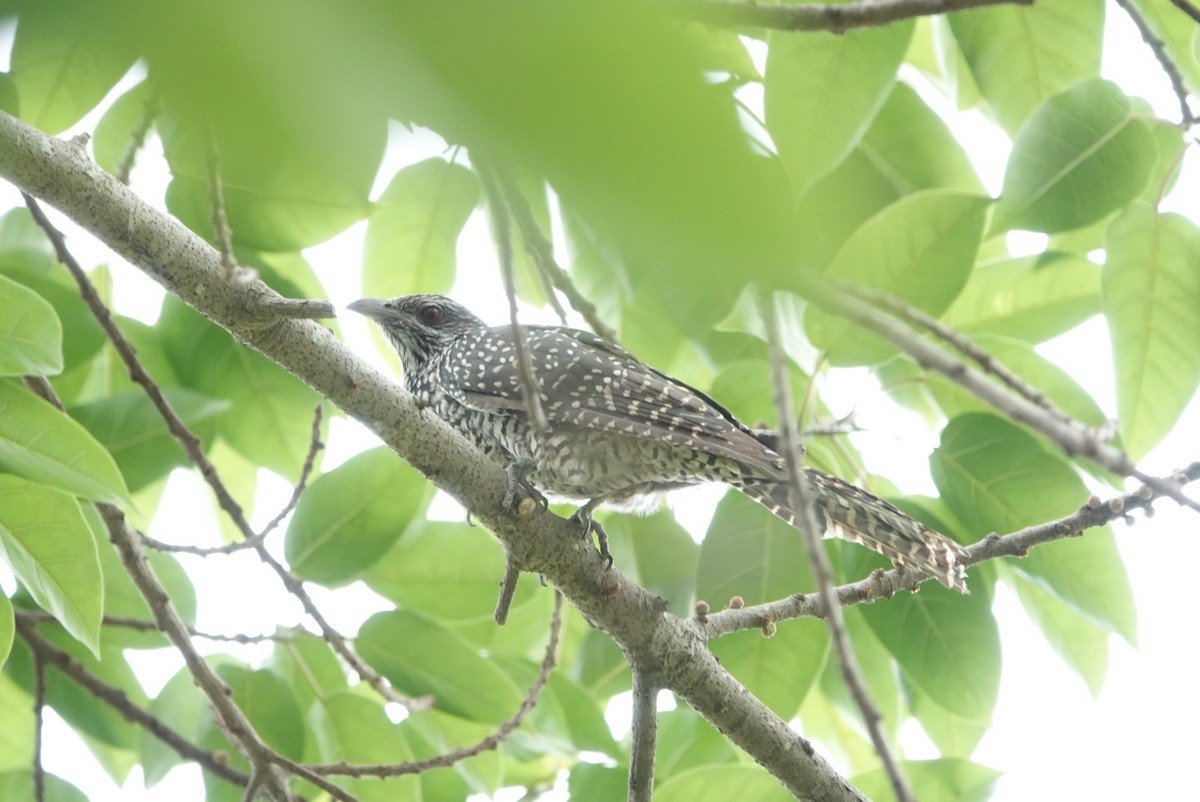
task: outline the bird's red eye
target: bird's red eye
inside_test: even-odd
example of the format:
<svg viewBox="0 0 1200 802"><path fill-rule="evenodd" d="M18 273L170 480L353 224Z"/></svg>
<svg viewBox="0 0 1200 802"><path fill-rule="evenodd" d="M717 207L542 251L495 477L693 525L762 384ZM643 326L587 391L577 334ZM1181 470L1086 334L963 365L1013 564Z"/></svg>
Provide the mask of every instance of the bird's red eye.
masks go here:
<svg viewBox="0 0 1200 802"><path fill-rule="evenodd" d="M442 308L438 305L434 304L429 304L422 307L419 311L420 320L427 326L435 326L441 321L443 312Z"/></svg>

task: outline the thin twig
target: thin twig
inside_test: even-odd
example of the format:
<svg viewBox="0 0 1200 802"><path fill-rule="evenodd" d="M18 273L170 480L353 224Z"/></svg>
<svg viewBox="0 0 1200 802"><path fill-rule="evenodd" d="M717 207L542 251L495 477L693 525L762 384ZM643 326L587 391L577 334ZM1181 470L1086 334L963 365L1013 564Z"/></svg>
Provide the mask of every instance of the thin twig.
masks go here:
<svg viewBox="0 0 1200 802"><path fill-rule="evenodd" d="M1129 0L1115 0L1134 24L1142 38L1156 58L1168 78L1181 109L1181 123L1187 126L1193 125L1200 119L1192 112L1188 98L1189 94L1185 81L1175 62L1168 53L1165 43L1153 31L1137 7ZM1185 0L1170 0L1173 4L1190 15L1195 11ZM1200 23L1200 18L1193 18Z"/></svg>
<svg viewBox="0 0 1200 802"><path fill-rule="evenodd" d="M627 799L631 802L648 802L652 799L657 733L657 698L660 686L645 668L632 665L632 708L630 761Z"/></svg>
<svg viewBox="0 0 1200 802"><path fill-rule="evenodd" d="M492 216L493 230L500 267L508 302L516 364L528 418L532 429L536 433L549 431L549 424L542 407L541 396L537 379L530 355L525 330L519 323L514 273L511 225L503 192L497 184L497 179L490 167L480 164L477 157L476 162L488 200L488 207Z"/></svg>
<svg viewBox="0 0 1200 802"><path fill-rule="evenodd" d="M131 133L116 167L114 175L122 184L129 185L130 177L138 153L145 143L145 139L159 111L159 105L156 97L150 97L144 103L141 116Z"/></svg>
<svg viewBox="0 0 1200 802"><path fill-rule="evenodd" d="M525 197L510 177L501 174L499 179L505 191L506 198L523 240L538 271L560 292L564 295L573 309L580 314L597 335L612 342L617 342L617 333L601 319L595 305L577 289L569 273L558 264L553 255L553 245L540 228ZM557 305L557 299L550 293L551 301Z"/></svg>
<svg viewBox="0 0 1200 802"><path fill-rule="evenodd" d="M1074 512L1062 518L1027 527L1003 536L992 534L964 548L963 565L972 565L1003 557L1025 557L1032 548L1060 539L1078 536L1089 529L1106 525L1117 519L1129 520L1131 512L1141 509L1149 511L1154 501L1167 496L1145 485L1137 490L1104 501L1094 497ZM812 594L795 594L785 599L737 609L728 609L707 615L703 627L697 626L697 632L707 639L714 639L735 632L760 628L764 620L782 621L803 617L820 617L824 608L819 598ZM837 603L842 606L869 603L881 598L888 598L901 590L910 589L932 577L922 577L910 567L905 569L877 570L865 579L835 587ZM1200 462L1195 462L1168 477L1160 477L1159 483L1172 483L1179 487L1200 479Z"/></svg>
<svg viewBox="0 0 1200 802"><path fill-rule="evenodd" d="M506 554L505 571L501 581L498 597L494 613L494 619L498 625L505 625L515 593L520 574L520 570L513 561L510 555Z"/></svg>
<svg viewBox="0 0 1200 802"><path fill-rule="evenodd" d="M66 246L65 239L47 218L34 198L22 193L31 214L50 239L60 260L72 274L80 288L81 296L117 351L133 380L141 386L165 422L170 433L182 447L189 460L197 467L217 499L219 505L246 540L255 540L256 536L242 509L222 481L218 472L204 450L201 442L174 411L158 386L141 365L135 350L121 332L84 271ZM260 541L252 546L261 560L274 570L289 592L299 600L306 613L311 617L333 649L384 699L407 707L411 710L424 709L426 702L404 696L392 689L385 679L350 648L345 638L328 623L298 579L270 554Z"/></svg>
<svg viewBox="0 0 1200 802"><path fill-rule="evenodd" d="M339 775L355 777L391 777L423 773L434 768L448 767L485 751L493 750L518 728L528 714L534 707L556 664L556 652L561 632L562 616L562 593L555 589L554 604L550 625L550 632L544 656L536 678L514 715L506 721L494 732L472 745L452 750L444 754L408 763L371 765L342 762L306 766L312 772L323 775Z"/></svg>
<svg viewBox="0 0 1200 802"><path fill-rule="evenodd" d="M1034 0L860 0L843 4L807 4L803 5L761 4L739 0L676 0L673 5L679 13L706 23L740 27L758 27L789 31L825 31L840 33L859 28L884 26L901 20L949 13L987 6L1007 4L1030 5Z"/></svg>
<svg viewBox="0 0 1200 802"><path fill-rule="evenodd" d="M30 647L30 654L34 678L34 713L35 717L32 771L32 778L35 802L45 802L45 772L42 757L44 733L44 712L46 701L45 663L41 654Z"/></svg>
<svg viewBox="0 0 1200 802"><path fill-rule="evenodd" d="M270 634L252 635L240 633L232 634L209 633L197 630L189 626L188 631L192 637L220 642L238 643L244 645L268 642L288 642L302 636L318 637L313 633L297 628L289 631ZM106 615L101 619L102 626L126 629L142 632L159 632L158 625L153 621L133 617ZM51 613L40 610L27 610L22 613L32 621L55 621L59 620Z"/></svg>
<svg viewBox="0 0 1200 802"><path fill-rule="evenodd" d="M24 610L15 610L15 623L16 631L29 648L43 662L54 667L80 687L113 709L128 721L142 728L171 748L186 760L194 761L218 778L239 786L245 786L249 781L248 775L228 765L214 754L189 741L158 718L131 702L125 692L90 673L79 661L47 640L36 628L37 619Z"/></svg>
<svg viewBox="0 0 1200 802"><path fill-rule="evenodd" d="M238 273L240 269L233 252L232 232L226 213L220 162L214 135L210 133L208 143L209 201L214 244L219 252L221 263L227 279L233 279Z"/></svg>
<svg viewBox="0 0 1200 802"><path fill-rule="evenodd" d="M1200 10L1195 6L1186 0L1168 0L1175 6L1182 11L1196 23L1200 25Z"/></svg>
<svg viewBox="0 0 1200 802"><path fill-rule="evenodd" d="M310 477L314 469L317 455L324 448L324 444L321 440L321 426L323 415L323 408L320 403L314 406L313 422L311 428L309 447L298 480L288 501L275 517L257 535L259 540L263 539L281 523L294 510L305 490Z"/></svg>
<svg viewBox="0 0 1200 802"><path fill-rule="evenodd" d="M821 530L814 508L814 491L804 479L792 412L793 402L789 377L773 303L769 295L764 293L759 303L767 333L775 402L780 422L780 438L789 477L791 507L801 515L804 525L800 527L807 554L812 565L822 612L826 620L843 679L860 712L875 750L880 758L898 802L915 802L915 798L881 726L882 716L871 698L846 632L843 614L833 587L833 571L821 542Z"/></svg>

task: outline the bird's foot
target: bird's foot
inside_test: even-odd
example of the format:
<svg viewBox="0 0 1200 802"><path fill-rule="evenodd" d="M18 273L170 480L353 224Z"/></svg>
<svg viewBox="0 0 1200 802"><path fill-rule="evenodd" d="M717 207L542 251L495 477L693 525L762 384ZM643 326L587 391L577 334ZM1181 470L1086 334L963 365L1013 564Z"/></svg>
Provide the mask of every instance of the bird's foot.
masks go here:
<svg viewBox="0 0 1200 802"><path fill-rule="evenodd" d="M548 507L548 500L528 481L528 477L537 465L533 460L526 458L520 458L503 466L507 481L506 491L502 501L502 506L506 509L512 509L514 502L518 488L544 510Z"/></svg>
<svg viewBox="0 0 1200 802"><path fill-rule="evenodd" d="M570 520L580 525L582 529L582 537L587 538L595 533L599 554L606 564L606 569L612 567L613 559L608 547L608 534L602 525L594 519L593 512L602 499L593 499L582 506L571 516Z"/></svg>

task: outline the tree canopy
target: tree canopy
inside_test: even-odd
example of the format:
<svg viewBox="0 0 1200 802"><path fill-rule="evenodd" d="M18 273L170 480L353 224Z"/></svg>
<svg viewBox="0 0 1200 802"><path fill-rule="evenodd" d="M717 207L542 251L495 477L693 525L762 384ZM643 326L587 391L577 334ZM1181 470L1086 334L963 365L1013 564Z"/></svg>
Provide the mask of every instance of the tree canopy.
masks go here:
<svg viewBox="0 0 1200 802"><path fill-rule="evenodd" d="M183 763L200 767L194 799L453 800L523 789L529 799L989 799L1001 773L973 756L994 720L1003 667L996 590L1015 594L1035 627L1094 695L1104 685L1112 637L1137 642L1136 595L1116 543L1157 504L1200 508L1187 493L1200 464L1159 465L1148 454L1191 431L1200 376L1200 231L1185 166L1194 170L1194 96L1200 88L1200 11L1188 1L877 0L836 5L758 5L724 0L399 3L0 1L10 67L0 75L0 174L26 201L0 216L0 568L0 801L86 798L43 766L46 711L62 717L118 785L137 767L152 787ZM556 319L597 332L775 434L782 450L804 441L807 463L869 490L967 547L970 595L960 596L850 543L826 542L827 582L800 534L735 492L720 497L712 514L606 515L615 564L608 569L559 506L504 508L505 473L345 343L330 298L482 290L514 296L522 320ZM841 401L867 374L872 398L900 409L929 442L930 495L903 495L911 476L877 471ZM1131 21L1175 107L1161 109L1100 72L1113 26ZM1088 325L1110 337L1079 358L1112 375L1112 406L1046 344ZM273 632L204 630L203 609L231 596L239 607L287 610ZM117 312L136 280L125 261L166 289L160 311ZM358 236L362 259L317 271L317 246ZM490 226L495 253L477 265L459 259L481 218ZM350 456L338 444L352 418L384 443ZM916 721L938 756L907 760L901 730ZM96 265L59 229L65 218L109 251ZM221 523L172 508L181 477ZM137 670L151 649L170 656L161 688ZM271 508L260 490L283 478L291 498ZM471 521L437 512L444 495L471 512ZM616 710L632 721L628 734L605 721ZM956 115L966 112L984 134L975 141ZM674 709L655 710L660 689L673 692Z"/></svg>

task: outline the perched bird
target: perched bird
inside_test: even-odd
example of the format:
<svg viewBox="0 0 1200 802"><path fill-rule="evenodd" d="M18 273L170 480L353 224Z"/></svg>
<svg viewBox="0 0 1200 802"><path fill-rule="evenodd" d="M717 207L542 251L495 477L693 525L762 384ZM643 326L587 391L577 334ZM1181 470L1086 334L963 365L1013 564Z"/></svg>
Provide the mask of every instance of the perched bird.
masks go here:
<svg viewBox="0 0 1200 802"><path fill-rule="evenodd" d="M557 326L522 326L548 428L540 432L531 423L522 390L511 326L490 327L461 304L440 295L410 295L389 300L361 299L347 307L375 321L400 355L405 385L417 401L456 428L505 469L509 477L508 504L518 485L543 502L542 494L585 502L575 515L587 534L598 530L591 513L601 504L630 509L666 490L707 482L729 483L792 526L804 525L791 505L786 466L767 436L758 436L707 395L643 363L622 348L585 331ZM909 517L894 506L831 475L804 466L822 533L862 544L888 557L896 565L928 573L946 586L966 593L962 548L955 542ZM610 560L603 531L599 528L601 554Z"/></svg>

